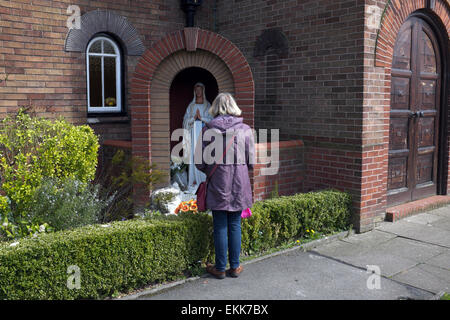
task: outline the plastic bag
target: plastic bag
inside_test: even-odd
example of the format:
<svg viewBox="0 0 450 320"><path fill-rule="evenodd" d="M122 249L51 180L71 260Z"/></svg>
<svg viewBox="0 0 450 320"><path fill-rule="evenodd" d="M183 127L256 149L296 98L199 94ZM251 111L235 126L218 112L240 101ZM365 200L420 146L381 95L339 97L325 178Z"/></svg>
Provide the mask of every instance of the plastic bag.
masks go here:
<svg viewBox="0 0 450 320"><path fill-rule="evenodd" d="M250 209L251 208L248 208L244 210L241 213L241 218L243 218L243 219L251 217L252 213Z"/></svg>

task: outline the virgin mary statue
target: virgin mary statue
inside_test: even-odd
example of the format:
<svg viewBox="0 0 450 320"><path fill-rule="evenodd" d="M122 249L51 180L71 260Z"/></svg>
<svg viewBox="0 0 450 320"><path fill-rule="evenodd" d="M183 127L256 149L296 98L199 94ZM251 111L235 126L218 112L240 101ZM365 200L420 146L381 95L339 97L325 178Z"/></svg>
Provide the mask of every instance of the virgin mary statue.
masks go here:
<svg viewBox="0 0 450 320"><path fill-rule="evenodd" d="M183 123L183 128L185 129L184 142L184 149L187 153L184 160L189 164L188 175L188 187L197 185L206 180L206 175L197 169L194 162L194 152L199 135L203 127L207 123L212 120L212 116L207 112L212 105L207 101L205 93L205 86L201 83L196 83L194 86L194 97L192 101L189 105L184 116Z"/></svg>

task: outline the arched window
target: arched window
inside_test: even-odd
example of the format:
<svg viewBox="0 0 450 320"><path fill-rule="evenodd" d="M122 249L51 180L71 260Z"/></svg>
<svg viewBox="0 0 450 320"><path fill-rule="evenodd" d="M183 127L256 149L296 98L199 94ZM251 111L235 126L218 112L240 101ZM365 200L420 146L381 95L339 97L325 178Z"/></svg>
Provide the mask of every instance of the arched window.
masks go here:
<svg viewBox="0 0 450 320"><path fill-rule="evenodd" d="M87 79L88 113L116 112L122 112L122 90L121 65L122 61L121 57L121 53L117 44L111 39L105 36L97 36L90 41L87 47L86 57L87 59Z"/></svg>

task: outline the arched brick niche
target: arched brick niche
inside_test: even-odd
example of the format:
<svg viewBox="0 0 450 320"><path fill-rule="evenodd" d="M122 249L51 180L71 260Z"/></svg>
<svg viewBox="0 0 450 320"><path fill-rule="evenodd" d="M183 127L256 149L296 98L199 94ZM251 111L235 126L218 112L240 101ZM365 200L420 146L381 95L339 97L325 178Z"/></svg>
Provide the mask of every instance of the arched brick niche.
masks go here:
<svg viewBox="0 0 450 320"><path fill-rule="evenodd" d="M132 155L149 159L161 169L168 170L170 158L170 123L169 92L172 81L179 72L187 68L194 67L203 68L213 74L219 86L219 92L231 92L242 110L245 123L254 127L254 83L251 69L241 51L231 42L218 34L197 28L186 28L167 35L144 53L137 65L132 79L130 91L131 95Z"/></svg>
<svg viewBox="0 0 450 320"><path fill-rule="evenodd" d="M213 75L217 82L219 88L219 92L224 92L235 93L232 75L225 63L215 55L205 50L198 50L195 52L179 51L171 55L160 64L154 74L150 89L151 90L150 103L151 107L150 112L151 139L152 149L152 162L157 164L158 168L168 170L170 159L170 132L168 129L170 126L170 104L169 93L170 85L177 74L181 71L191 67L198 67L206 69Z"/></svg>
<svg viewBox="0 0 450 320"><path fill-rule="evenodd" d="M412 13L418 10L427 9L433 12L440 20L447 32L447 35L450 36L450 5L447 0L388 0L386 6L377 38L377 42L375 52L375 67L391 67L393 55L393 50L396 38L401 26Z"/></svg>

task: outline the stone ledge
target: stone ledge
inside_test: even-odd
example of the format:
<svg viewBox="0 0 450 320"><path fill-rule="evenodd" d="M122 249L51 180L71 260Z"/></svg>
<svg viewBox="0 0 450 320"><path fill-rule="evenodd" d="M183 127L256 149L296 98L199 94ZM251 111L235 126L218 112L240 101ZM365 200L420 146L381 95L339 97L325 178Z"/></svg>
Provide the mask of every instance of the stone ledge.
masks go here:
<svg viewBox="0 0 450 320"><path fill-rule="evenodd" d="M450 196L434 196L427 198L395 206L387 209L386 212L386 220L390 222L394 222L398 220L412 215L427 210L439 207L450 203Z"/></svg>
<svg viewBox="0 0 450 320"><path fill-rule="evenodd" d="M287 141L279 141L278 143L278 147L279 149L290 148L297 148L304 147L304 142L301 140L291 140ZM256 150L267 149L272 149L272 144L274 143L265 142L267 143L257 143L255 144L255 148Z"/></svg>
<svg viewBox="0 0 450 320"><path fill-rule="evenodd" d="M104 146L110 146L118 148L131 149L132 147L132 143L131 141L121 140L106 140L101 143Z"/></svg>

